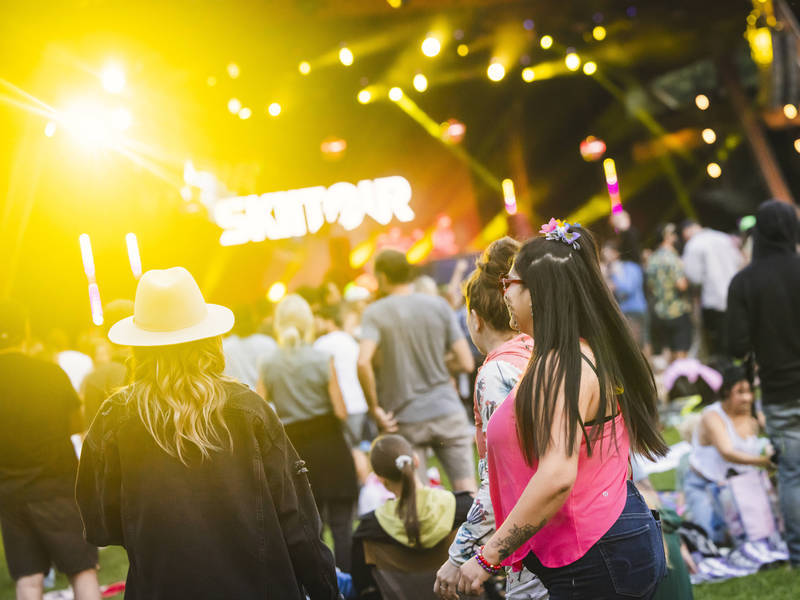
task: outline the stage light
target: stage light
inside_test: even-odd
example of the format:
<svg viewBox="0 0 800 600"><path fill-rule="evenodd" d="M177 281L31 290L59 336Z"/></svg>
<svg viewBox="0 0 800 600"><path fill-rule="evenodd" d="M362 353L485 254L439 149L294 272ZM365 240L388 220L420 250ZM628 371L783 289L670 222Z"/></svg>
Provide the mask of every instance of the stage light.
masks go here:
<svg viewBox="0 0 800 600"><path fill-rule="evenodd" d="M579 148L582 158L588 162L592 162L600 159L606 151L606 145L604 141L593 136L589 136L580 143Z"/></svg>
<svg viewBox="0 0 800 600"><path fill-rule="evenodd" d="M764 27L754 28L755 22L748 28L746 36L748 39L751 51L751 55L753 59L758 65L767 66L771 64L773 59L772 33L769 27Z"/></svg>
<svg viewBox="0 0 800 600"><path fill-rule="evenodd" d="M90 238L88 234L84 233L79 236L79 242L81 253L82 262L87 279L93 280L95 276L95 268Z"/></svg>
<svg viewBox="0 0 800 600"><path fill-rule="evenodd" d="M450 144L458 144L463 140L466 130L466 126L461 122L453 118L451 118L440 125L441 135L442 140Z"/></svg>
<svg viewBox="0 0 800 600"><path fill-rule="evenodd" d="M707 165L707 172L709 176L713 178L719 178L722 172L720 165L714 162L712 162Z"/></svg>
<svg viewBox="0 0 800 600"><path fill-rule="evenodd" d="M796 152L800 153L800 138L797 138L794 142L794 148L796 151Z"/></svg>
<svg viewBox="0 0 800 600"><path fill-rule="evenodd" d="M107 145L112 141L111 117L109 112L99 105L90 101L76 103L65 110L61 116L60 122L77 142L86 147Z"/></svg>
<svg viewBox="0 0 800 600"><path fill-rule="evenodd" d="M299 64L298 68L300 73L304 75L305 75L309 74L311 70L311 66L309 62L305 61L304 61Z"/></svg>
<svg viewBox="0 0 800 600"><path fill-rule="evenodd" d="M440 53L441 49L441 42L437 38L433 36L429 36L422 41L421 48L422 52L425 56L430 57L435 57Z"/></svg>
<svg viewBox="0 0 800 600"><path fill-rule="evenodd" d="M130 264L133 275L137 280L142 274L142 266L137 237L134 233L131 232L126 235L126 245Z"/></svg>
<svg viewBox="0 0 800 600"><path fill-rule="evenodd" d="M93 324L100 327L104 322L102 306L98 286L94 281L88 285L88 291L90 302L90 306Z"/></svg>
<svg viewBox="0 0 800 600"><path fill-rule="evenodd" d="M497 62L492 62L487 69L487 75L490 80L494 82L499 82L504 78L505 74L505 68L501 63Z"/></svg>
<svg viewBox="0 0 800 600"><path fill-rule="evenodd" d="M603 26L599 25L592 30L592 35L595 40L600 41L604 40L607 34L606 30Z"/></svg>
<svg viewBox="0 0 800 600"><path fill-rule="evenodd" d="M533 68L528 67L523 69L521 74L522 78L525 82L531 82L535 80L535 72Z"/></svg>
<svg viewBox="0 0 800 600"><path fill-rule="evenodd" d="M402 7L404 0L387 0L387 3L393 8L398 9Z"/></svg>
<svg viewBox="0 0 800 600"><path fill-rule="evenodd" d="M124 70L119 65L113 64L108 64L103 69L101 73L101 80L103 88L109 93L118 94L124 89L126 81Z"/></svg>
<svg viewBox="0 0 800 600"><path fill-rule="evenodd" d="M707 128L702 131L701 135L704 142L708 144L713 144L716 140L716 135L713 129Z"/></svg>
<svg viewBox="0 0 800 600"><path fill-rule="evenodd" d="M268 300L273 303L277 303L284 298L287 292L287 288L285 284L281 282L275 282L269 289L267 295Z"/></svg>
<svg viewBox="0 0 800 600"><path fill-rule="evenodd" d="M459 57L466 57L469 53L469 48L467 44L462 44L457 45L456 51Z"/></svg>
<svg viewBox="0 0 800 600"><path fill-rule="evenodd" d="M232 62L227 65L226 69L228 74L230 78L234 79L238 78L240 74L240 70L239 65L234 62Z"/></svg>
<svg viewBox="0 0 800 600"><path fill-rule="evenodd" d="M422 74L416 74L413 79L413 87L419 92L423 92L427 90L428 84L427 78Z"/></svg>
<svg viewBox="0 0 800 600"><path fill-rule="evenodd" d="M370 102L372 98L372 95L370 91L366 89L362 89L357 96L358 102L362 104L366 104Z"/></svg>
<svg viewBox="0 0 800 600"><path fill-rule="evenodd" d="M597 65L594 61L589 61L584 64L583 69L584 74L590 76L594 74L597 70Z"/></svg>
<svg viewBox="0 0 800 600"><path fill-rule="evenodd" d="M354 57L352 51L346 47L342 47L339 52L339 60L344 66L348 66L352 65L354 61Z"/></svg>
<svg viewBox="0 0 800 600"><path fill-rule="evenodd" d="M44 132L47 137L53 137L56 132L57 127L55 122L51 121L47 123L45 127Z"/></svg>
<svg viewBox="0 0 800 600"><path fill-rule="evenodd" d="M702 94L698 94L695 98L695 103L697 107L701 110L705 110L709 108L710 104L710 100L706 95Z"/></svg>
<svg viewBox="0 0 800 600"><path fill-rule="evenodd" d="M388 95L389 99L395 102L397 102L401 100L403 96L403 92L401 88L397 87L393 87L389 90Z"/></svg>
<svg viewBox="0 0 800 600"><path fill-rule="evenodd" d="M511 179L504 179L502 182L502 187L504 198L505 209L508 214L512 215L517 213L517 206L514 183Z"/></svg>
<svg viewBox="0 0 800 600"><path fill-rule="evenodd" d="M231 98L228 102L227 106L230 113L236 115L241 110L242 106L241 101L236 98Z"/></svg>
<svg viewBox="0 0 800 600"><path fill-rule="evenodd" d="M607 184L610 185L617 183L617 175L616 171L615 162L612 158L608 158L603 161L604 172Z"/></svg>
<svg viewBox="0 0 800 600"><path fill-rule="evenodd" d="M248 107L244 107L239 111L238 115L240 119L245 120L249 119L250 118L252 114L252 110Z"/></svg>
<svg viewBox="0 0 800 600"><path fill-rule="evenodd" d="M540 45L543 49L547 49L551 48L554 42L553 37L549 35L545 35L541 37L540 41Z"/></svg>
<svg viewBox="0 0 800 600"><path fill-rule="evenodd" d="M119 131L124 131L130 128L133 121L132 113L127 109L123 107L119 107L110 112L110 123L113 128Z"/></svg>
<svg viewBox="0 0 800 600"><path fill-rule="evenodd" d="M580 67L581 61L579 56L575 52L571 52L566 55L565 60L566 67L571 71L575 71Z"/></svg>
<svg viewBox="0 0 800 600"><path fill-rule="evenodd" d="M798 114L798 108L793 104L786 104L783 108L783 112L787 119L792 120L796 118Z"/></svg>
<svg viewBox="0 0 800 600"><path fill-rule="evenodd" d="M281 105L276 102L274 102L269 105L267 110L268 110L269 115L276 117L281 114L282 109Z"/></svg>
<svg viewBox="0 0 800 600"><path fill-rule="evenodd" d="M352 269L359 269L367 263L374 253L376 249L376 244L374 240L368 240L361 243L354 247L350 253L349 262Z"/></svg>

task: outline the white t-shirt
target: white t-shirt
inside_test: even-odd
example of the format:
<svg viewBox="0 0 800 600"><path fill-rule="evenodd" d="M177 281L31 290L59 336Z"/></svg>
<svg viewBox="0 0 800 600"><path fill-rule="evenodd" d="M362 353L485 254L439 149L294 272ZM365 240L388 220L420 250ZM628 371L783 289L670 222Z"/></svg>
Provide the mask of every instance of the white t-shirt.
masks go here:
<svg viewBox="0 0 800 600"><path fill-rule="evenodd" d="M274 351L277 346L276 342L269 336L261 334L253 334L247 337L242 338L236 335L231 335L223 339L222 345L226 363L224 373L228 376L235 378L255 391L259 375L258 371L260 360L266 355Z"/></svg>
<svg viewBox="0 0 800 600"><path fill-rule="evenodd" d="M733 277L743 266L743 257L730 235L711 229L704 229L692 237L686 244L683 255L684 270L687 277L692 283L702 286L701 297L701 304L703 308L713 309L724 312L727 307L727 300L728 288Z"/></svg>
<svg viewBox="0 0 800 600"><path fill-rule="evenodd" d="M74 350L68 350L58 353L56 359L57 363L67 374L75 390L80 392L83 379L92 371L94 367L92 359L85 354Z"/></svg>
<svg viewBox="0 0 800 600"><path fill-rule="evenodd" d="M314 344L314 348L328 354L333 357L336 374L348 414L362 414L367 412L368 406L358 378L357 367L357 362L359 354L359 344L351 335L343 331L335 331L318 338Z"/></svg>

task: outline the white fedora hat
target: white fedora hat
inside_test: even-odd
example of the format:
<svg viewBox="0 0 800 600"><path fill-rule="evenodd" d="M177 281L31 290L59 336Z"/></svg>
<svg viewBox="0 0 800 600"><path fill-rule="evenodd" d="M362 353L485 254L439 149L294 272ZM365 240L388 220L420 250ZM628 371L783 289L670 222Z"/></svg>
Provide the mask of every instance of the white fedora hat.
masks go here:
<svg viewBox="0 0 800 600"><path fill-rule="evenodd" d="M183 266L162 270L151 270L143 274L137 286L133 316L118 321L109 329L108 336L114 344L132 346L159 346L179 344L222 335L233 328L234 316L231 310L223 306L206 303L198 286L191 274Z"/></svg>

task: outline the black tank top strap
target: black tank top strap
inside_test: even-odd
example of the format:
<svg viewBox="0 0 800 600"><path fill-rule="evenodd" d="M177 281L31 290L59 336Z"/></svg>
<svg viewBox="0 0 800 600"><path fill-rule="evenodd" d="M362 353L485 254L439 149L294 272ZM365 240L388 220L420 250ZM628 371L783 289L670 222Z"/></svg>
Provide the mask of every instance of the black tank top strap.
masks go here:
<svg viewBox="0 0 800 600"><path fill-rule="evenodd" d="M584 427L588 427L597 425L601 425L611 421L615 418L616 414L606 416L602 419L596 418L583 423ZM599 382L599 374L595 365L585 353L581 352L582 359L587 363L598 378L598 384ZM606 391L604 386L600 385L600 392L601 406L605 407L606 403ZM583 436L587 437L585 431Z"/></svg>

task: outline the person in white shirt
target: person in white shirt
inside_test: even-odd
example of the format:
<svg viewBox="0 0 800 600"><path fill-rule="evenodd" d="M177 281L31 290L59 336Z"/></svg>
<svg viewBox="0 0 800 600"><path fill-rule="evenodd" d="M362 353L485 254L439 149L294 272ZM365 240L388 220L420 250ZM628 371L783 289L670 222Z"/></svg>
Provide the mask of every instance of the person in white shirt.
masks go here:
<svg viewBox="0 0 800 600"><path fill-rule="evenodd" d="M701 227L698 223L690 221L684 224L682 232L685 243L683 254L684 271L688 280L701 288L700 295L702 314L702 322L708 356L720 355L724 350L724 324L729 284L734 276L744 265L743 257L740 249L732 237L720 231Z"/></svg>
<svg viewBox="0 0 800 600"><path fill-rule="evenodd" d="M223 339L222 344L226 363L224 374L235 379L248 386L251 390L255 391L259 377L259 369L260 359L269 354L277 348L277 344L274 339L269 336L256 332L256 324L253 312L250 307L240 307L235 310L235 323L231 334Z"/></svg>

